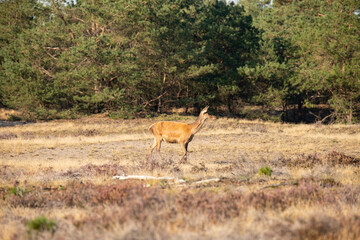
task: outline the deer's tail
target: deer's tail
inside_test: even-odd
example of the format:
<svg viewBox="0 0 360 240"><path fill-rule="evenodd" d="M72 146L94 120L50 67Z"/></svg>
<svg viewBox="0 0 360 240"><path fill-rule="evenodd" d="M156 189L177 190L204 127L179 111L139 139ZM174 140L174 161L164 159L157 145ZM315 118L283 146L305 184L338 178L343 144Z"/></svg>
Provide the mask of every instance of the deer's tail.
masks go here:
<svg viewBox="0 0 360 240"><path fill-rule="evenodd" d="M154 127L156 123L152 124L152 125L148 127L148 131L151 133L153 133L153 127Z"/></svg>

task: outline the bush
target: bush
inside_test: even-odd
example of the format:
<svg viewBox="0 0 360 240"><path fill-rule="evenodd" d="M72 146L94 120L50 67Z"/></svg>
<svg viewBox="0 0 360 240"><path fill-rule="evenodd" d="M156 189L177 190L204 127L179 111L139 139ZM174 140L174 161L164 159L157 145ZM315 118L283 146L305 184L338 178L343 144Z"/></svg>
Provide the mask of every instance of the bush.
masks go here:
<svg viewBox="0 0 360 240"><path fill-rule="evenodd" d="M25 190L25 189L17 187L12 187L14 188L9 188L11 189L7 192L10 194L14 194L13 195L22 197L26 191Z"/></svg>
<svg viewBox="0 0 360 240"><path fill-rule="evenodd" d="M42 216L28 221L27 224L26 224L29 231L30 231L34 230L39 232L46 231L54 231L55 229L55 222L52 220L48 220L46 217Z"/></svg>
<svg viewBox="0 0 360 240"><path fill-rule="evenodd" d="M269 167L268 166L260 168L259 173L258 171L259 175L265 175L270 177L272 173L272 169Z"/></svg>
<svg viewBox="0 0 360 240"><path fill-rule="evenodd" d="M10 115L9 116L7 120L8 121L20 121L23 119L20 117L12 114Z"/></svg>
<svg viewBox="0 0 360 240"><path fill-rule="evenodd" d="M121 108L120 110L116 111L110 112L108 116L111 118L115 120L122 119L132 119L136 118L134 116L134 112L135 112L134 110Z"/></svg>
<svg viewBox="0 0 360 240"><path fill-rule="evenodd" d="M343 165L350 165L359 166L360 162L360 158L349 156L341 152L332 151L325 154L320 154L316 153L307 155L303 154L297 156L296 158L290 159L286 161L288 166L292 167L313 168L316 165L327 165L332 166Z"/></svg>

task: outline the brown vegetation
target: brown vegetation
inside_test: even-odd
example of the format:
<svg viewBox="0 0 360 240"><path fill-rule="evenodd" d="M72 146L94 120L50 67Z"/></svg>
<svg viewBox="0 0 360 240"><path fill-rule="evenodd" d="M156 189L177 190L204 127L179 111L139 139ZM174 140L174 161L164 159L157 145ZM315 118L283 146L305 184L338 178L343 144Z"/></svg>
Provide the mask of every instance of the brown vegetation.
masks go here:
<svg viewBox="0 0 360 240"><path fill-rule="evenodd" d="M0 224L4 230L0 231L0 239L198 239L360 239L360 169L359 165L360 153L360 126L354 125L292 125L230 119L220 119L209 122L194 140L191 146L192 153L187 163L177 164L177 146L163 145L163 160L148 159L144 150L149 146L152 136L145 131L153 120L136 120L118 121L107 119L87 118L73 121L58 121L0 128L0 143ZM133 175L170 176L186 180L180 184L170 180L123 180L113 179L113 175ZM271 169L268 175L259 173L259 168Z"/></svg>

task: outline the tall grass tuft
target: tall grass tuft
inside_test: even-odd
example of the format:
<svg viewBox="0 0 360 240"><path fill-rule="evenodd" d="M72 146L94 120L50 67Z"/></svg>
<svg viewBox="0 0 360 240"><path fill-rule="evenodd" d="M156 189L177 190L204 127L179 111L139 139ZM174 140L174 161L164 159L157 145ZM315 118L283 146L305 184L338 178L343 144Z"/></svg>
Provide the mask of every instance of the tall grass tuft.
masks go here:
<svg viewBox="0 0 360 240"><path fill-rule="evenodd" d="M55 222L52 220L48 220L45 216L41 216L29 221L26 223L28 230L31 231L33 230L38 232L49 231L55 231Z"/></svg>
<svg viewBox="0 0 360 240"><path fill-rule="evenodd" d="M258 171L259 175L265 175L270 177L272 173L273 170L269 167L267 166L260 168L259 173Z"/></svg>

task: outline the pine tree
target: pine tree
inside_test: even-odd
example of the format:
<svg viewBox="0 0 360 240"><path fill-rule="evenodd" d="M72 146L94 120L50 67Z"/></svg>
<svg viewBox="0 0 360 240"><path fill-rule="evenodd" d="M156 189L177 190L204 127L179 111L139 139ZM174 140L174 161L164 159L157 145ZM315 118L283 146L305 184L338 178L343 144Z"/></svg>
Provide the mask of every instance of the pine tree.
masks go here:
<svg viewBox="0 0 360 240"><path fill-rule="evenodd" d="M323 120L328 120L331 116L333 120L350 122L354 122L354 115L358 108L360 90L359 67L359 49L360 45L359 38L359 19L357 11L360 7L358 1L314 1L306 0L304 1L274 1L273 6L253 8L255 7L248 7L249 11L255 18L255 26L263 30L262 46L257 64L239 69L240 73L256 82L260 95L254 99L283 106L285 119L288 106L296 104L301 115L302 106L311 107L315 104L327 104L334 111ZM260 1L246 1L249 4Z"/></svg>

